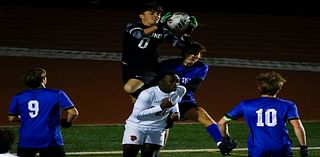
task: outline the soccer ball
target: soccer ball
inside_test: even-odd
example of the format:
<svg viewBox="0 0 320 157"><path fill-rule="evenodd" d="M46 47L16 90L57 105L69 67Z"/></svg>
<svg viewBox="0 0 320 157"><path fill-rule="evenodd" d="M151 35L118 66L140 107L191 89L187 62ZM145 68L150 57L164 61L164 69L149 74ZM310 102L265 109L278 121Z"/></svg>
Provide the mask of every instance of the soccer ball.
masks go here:
<svg viewBox="0 0 320 157"><path fill-rule="evenodd" d="M187 29L189 27L190 23L190 17L187 13L181 12L174 12L172 16L168 19L167 24L168 28L174 31L183 31Z"/></svg>

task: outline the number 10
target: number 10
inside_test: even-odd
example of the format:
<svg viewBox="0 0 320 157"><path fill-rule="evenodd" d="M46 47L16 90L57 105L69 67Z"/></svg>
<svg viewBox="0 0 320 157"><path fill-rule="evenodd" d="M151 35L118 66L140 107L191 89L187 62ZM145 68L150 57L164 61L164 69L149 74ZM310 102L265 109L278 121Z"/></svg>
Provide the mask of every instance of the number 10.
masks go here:
<svg viewBox="0 0 320 157"><path fill-rule="evenodd" d="M263 109L260 109L256 111L257 115L257 121L256 125L260 127L262 127L266 125L267 126L272 127L277 125L277 115L276 117L277 111L274 109L267 109L264 113Z"/></svg>

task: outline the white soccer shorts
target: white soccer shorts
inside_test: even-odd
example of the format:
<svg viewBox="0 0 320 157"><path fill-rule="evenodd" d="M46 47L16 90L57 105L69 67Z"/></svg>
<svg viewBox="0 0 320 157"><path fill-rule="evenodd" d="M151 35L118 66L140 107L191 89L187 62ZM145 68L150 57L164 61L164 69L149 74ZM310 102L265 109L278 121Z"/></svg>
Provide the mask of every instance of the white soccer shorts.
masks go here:
<svg viewBox="0 0 320 157"><path fill-rule="evenodd" d="M165 130L161 128L161 129L156 128L151 128L141 127L134 125L130 124L126 124L122 142L122 144L128 144L143 145L144 143L153 144L164 146L165 134Z"/></svg>

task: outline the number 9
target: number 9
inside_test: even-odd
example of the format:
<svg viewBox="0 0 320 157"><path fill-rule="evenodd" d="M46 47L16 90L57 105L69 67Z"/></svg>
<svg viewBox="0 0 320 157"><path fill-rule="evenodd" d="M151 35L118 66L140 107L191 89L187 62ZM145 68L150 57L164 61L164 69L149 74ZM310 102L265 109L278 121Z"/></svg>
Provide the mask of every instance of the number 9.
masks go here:
<svg viewBox="0 0 320 157"><path fill-rule="evenodd" d="M29 116L32 118L34 118L38 115L39 109L39 102L36 100L30 100L28 103Z"/></svg>

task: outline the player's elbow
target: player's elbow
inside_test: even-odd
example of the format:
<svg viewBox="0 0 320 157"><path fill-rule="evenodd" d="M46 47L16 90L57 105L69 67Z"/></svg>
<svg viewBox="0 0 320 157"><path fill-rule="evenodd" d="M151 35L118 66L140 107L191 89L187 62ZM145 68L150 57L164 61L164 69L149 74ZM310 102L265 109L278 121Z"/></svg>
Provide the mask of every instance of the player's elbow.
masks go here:
<svg viewBox="0 0 320 157"><path fill-rule="evenodd" d="M11 115L9 115L8 118L9 122L20 122L21 121L19 116Z"/></svg>
<svg viewBox="0 0 320 157"><path fill-rule="evenodd" d="M137 90L134 88L130 85L127 85L127 84L123 86L123 90L127 93L133 93Z"/></svg>
<svg viewBox="0 0 320 157"><path fill-rule="evenodd" d="M78 117L79 116L79 112L75 107L73 108L72 108L68 110L67 109L68 116L73 117L74 117L74 119Z"/></svg>
<svg viewBox="0 0 320 157"><path fill-rule="evenodd" d="M72 111L73 116L78 117L79 116L79 112L75 107L73 113Z"/></svg>
<svg viewBox="0 0 320 157"><path fill-rule="evenodd" d="M8 120L11 122L14 121L15 117L16 116L8 116Z"/></svg>

